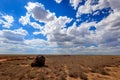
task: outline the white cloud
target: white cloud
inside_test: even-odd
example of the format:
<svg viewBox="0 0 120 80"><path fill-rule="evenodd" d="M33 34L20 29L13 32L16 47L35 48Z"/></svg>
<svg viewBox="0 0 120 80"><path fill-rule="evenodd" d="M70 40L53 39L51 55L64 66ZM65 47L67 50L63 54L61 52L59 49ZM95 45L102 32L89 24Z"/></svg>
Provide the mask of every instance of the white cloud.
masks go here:
<svg viewBox="0 0 120 80"><path fill-rule="evenodd" d="M12 42L14 41L8 41L10 42L5 41L5 38L3 42L1 42L0 43L1 43L0 47L1 51L0 49L0 54L55 54L55 49L54 51L52 50L56 45L53 41L52 45L47 41L39 39L25 40L21 42L15 42L17 41ZM1 41L1 37L0 40Z"/></svg>
<svg viewBox="0 0 120 80"><path fill-rule="evenodd" d="M120 16L119 12L120 13L119 9L120 7L119 8L117 4L119 1L117 2L118 1L113 1L107 0L109 1L100 0L99 3L100 4L94 5L90 5L91 0L89 0L84 4L86 5L80 6L78 10L79 14L77 12L77 17L81 15L82 14L91 13L93 11L104 8L111 7L114 11L115 12L111 12L109 16L106 18L105 18L101 21L97 23L83 23L78 27L76 27L75 23L73 26L68 28L67 32L69 35L78 36L80 37L77 38L76 36L72 41L73 45L78 44L79 44L78 47L80 47L80 48L76 49L75 49L76 51L80 50L84 53L88 53L89 55L89 53L94 54L92 53L99 54L119 54L120 50L119 51L120 47L120 23L119 18L120 20ZM92 43L97 45L99 46L92 49L93 50L89 49L89 47L85 47L85 49L81 50L80 46L84 46L85 45L89 46L89 44L91 44ZM95 34L91 34L88 29L91 26L96 26L97 28L96 32ZM92 45L90 45L91 48ZM74 48L73 50L74 52ZM116 6L115 4L116 3Z"/></svg>
<svg viewBox="0 0 120 80"><path fill-rule="evenodd" d="M78 7L79 3L83 2L81 1L83 0L70 0L70 3L73 8L74 6L75 11L77 7Z"/></svg>
<svg viewBox="0 0 120 80"><path fill-rule="evenodd" d="M85 5L79 6L78 10L76 14L76 17L78 17L82 14L87 14L97 10L100 10L101 9L110 7L109 2L106 0L99 0L98 4L94 5L90 5L93 3L94 3L95 0L94 1L92 0L87 0L85 3Z"/></svg>
<svg viewBox="0 0 120 80"><path fill-rule="evenodd" d="M91 46L91 44L96 44L96 34L91 33L91 31L89 31L89 28L94 25L96 24L93 22L89 23L82 23L81 25L77 26L76 25L74 22L73 26L69 27L67 31L67 34L75 37L71 39L73 40L71 41L74 46Z"/></svg>
<svg viewBox="0 0 120 80"><path fill-rule="evenodd" d="M32 27L36 29L40 29L40 31L43 27L39 24L42 23L47 23L52 21L56 19L56 18L55 14L50 12L50 11L45 9L44 7L45 6L40 3L36 2L35 3L33 2L28 2L28 4L24 7L28 10L27 11L25 16L21 16L21 19L20 17L19 21L23 26L27 25L31 25ZM30 21L30 17L32 17L35 21L33 22ZM37 21L41 22L40 23L36 22Z"/></svg>
<svg viewBox="0 0 120 80"><path fill-rule="evenodd" d="M59 18L52 22L46 24L44 29L43 29L42 33L47 36L48 41L52 42L56 42L58 45L59 47L59 45L63 47L67 46L66 47L81 46L85 46L89 45L94 44L96 43L96 39L92 39L97 37L96 36L96 35L91 33L89 30L90 27L96 24L96 23L93 22L89 23L83 23L79 26L76 26L76 24L74 24L70 27L68 29L64 28L66 25L67 22L68 24L71 20L70 18L64 17L59 17Z"/></svg>
<svg viewBox="0 0 120 80"><path fill-rule="evenodd" d="M73 19L67 18L65 15L64 17L60 16L61 17L57 18L51 22L48 22L45 26L45 27L42 32L45 36L46 34L49 41L51 41L56 39L57 40L61 39L59 38L60 39L56 38L56 37L63 34L64 36L64 28L66 25L66 23L68 23ZM62 30L62 28L63 28L63 29ZM59 35L59 33L60 33L60 34ZM62 37L61 38L62 40Z"/></svg>
<svg viewBox="0 0 120 80"><path fill-rule="evenodd" d="M49 41L52 42L57 42L55 43L59 46L61 46L61 48L54 49L57 51L61 50L65 53L71 53L75 51L76 51L76 54L80 53L87 54L111 54L116 53L114 54L119 54L119 52L120 44L119 46L120 40L120 35L119 37L120 32L119 19L120 17L119 12L115 12L117 13L112 13L106 18L101 21L102 22L97 23L93 22L87 23L82 23L82 24L78 26L77 27L75 22L70 28L66 29L64 27L66 23L63 25L60 24L59 20L62 21L61 17L60 19L59 17L57 22L57 20L53 23L49 23L45 26L44 33L45 34L46 34ZM96 32L94 33L93 33L88 29L92 26L96 26L97 28ZM67 22L69 23L69 20L64 18L62 19L66 20L62 22L62 23L68 20ZM92 47L92 48L90 47L95 45L98 45L98 47Z"/></svg>
<svg viewBox="0 0 120 80"><path fill-rule="evenodd" d="M35 22L30 22L29 25L30 25L34 28L37 29L42 29L44 27L41 26L39 26L41 25Z"/></svg>
<svg viewBox="0 0 120 80"><path fill-rule="evenodd" d="M39 31L33 32L34 35L37 35L42 33Z"/></svg>
<svg viewBox="0 0 120 80"><path fill-rule="evenodd" d="M21 16L21 18L19 20L20 23L25 26L26 25L29 23L30 23L30 14L26 13L26 16Z"/></svg>
<svg viewBox="0 0 120 80"><path fill-rule="evenodd" d="M30 19L30 14L26 13L26 15L25 16L21 16L21 18L19 18L19 21L23 26L28 25L29 25L36 29L42 29L42 26L36 22L31 22Z"/></svg>
<svg viewBox="0 0 120 80"><path fill-rule="evenodd" d="M113 47L111 48L116 47L120 47L120 43L119 45L120 41L119 43L120 35L119 36L120 32L120 23L119 18L120 20L120 13L119 15L120 12L114 12L116 13L111 13L108 17L104 19L96 25L97 27L97 31L98 29L97 33L100 37L100 45L106 47Z"/></svg>
<svg viewBox="0 0 120 80"><path fill-rule="evenodd" d="M47 44L49 46L48 42L44 40L40 39L33 39L31 40L25 40L24 43L30 46L32 45L32 46L45 47L46 47Z"/></svg>
<svg viewBox="0 0 120 80"><path fill-rule="evenodd" d="M39 21L42 22L46 22L44 23L54 20L56 18L54 13L51 13L48 9L47 11L44 7L44 5L42 5L42 4L37 2L33 3L34 2L28 2L27 6L24 7L27 9L27 10L29 14L31 14L34 19Z"/></svg>
<svg viewBox="0 0 120 80"><path fill-rule="evenodd" d="M11 27L13 22L14 22L14 20L13 16L7 15L2 15L4 14L0 15L1 20L0 18L0 24L2 24L2 27L9 28Z"/></svg>
<svg viewBox="0 0 120 80"><path fill-rule="evenodd" d="M0 54L20 54L20 53L24 54L23 49L24 51L25 44L24 43L25 39L24 39L27 34L28 34L27 31L21 28L14 30L0 30L0 47L1 51L0 49Z"/></svg>
<svg viewBox="0 0 120 80"><path fill-rule="evenodd" d="M61 4L62 0L55 0L55 2L59 4L60 2Z"/></svg>
<svg viewBox="0 0 120 80"><path fill-rule="evenodd" d="M22 29L21 27L20 29L12 30L2 30L1 32L1 36L3 39L4 37L6 41L7 39L7 43L9 41L24 41L24 37L27 35L27 31Z"/></svg>
<svg viewBox="0 0 120 80"><path fill-rule="evenodd" d="M67 27L69 28L64 28L68 22L69 24L72 20L72 19L65 16L61 16L57 18L55 15L48 10L45 9L43 5L39 3L35 3L29 2L26 8L28 11L27 13L31 16L36 20L45 23L44 27L40 26L38 23L29 21L29 17L20 17L23 18L23 23L21 20L20 22L26 25L27 24L28 24L38 29L43 29L41 30L33 33L34 35L41 34L47 36L47 41L38 39L26 40L24 40L24 44L25 44L23 51L26 52L32 52L33 51L37 53L54 53L52 54L60 53L60 52L64 54L87 54L111 54L116 53L114 54L119 54L120 50L119 51L120 45L120 35L119 37L120 31L120 20L119 22L120 16L119 8L117 5L116 7L114 3L109 3L110 0L99 0L98 4L94 5L90 5L95 3L94 0L87 0L85 4L86 5L79 6L78 11L76 16L79 17L81 14L90 13L99 9L107 8L111 6L114 11L106 18L97 23L93 22L86 23L88 22L81 23L78 27L76 24L76 22L71 26ZM74 1L71 0L71 5L76 9L78 5L77 1L78 0ZM96 31L94 32L89 30L89 29L91 26L95 26L96 27ZM97 11L94 15L98 14L98 12ZM24 20L26 20L28 21L24 23Z"/></svg>

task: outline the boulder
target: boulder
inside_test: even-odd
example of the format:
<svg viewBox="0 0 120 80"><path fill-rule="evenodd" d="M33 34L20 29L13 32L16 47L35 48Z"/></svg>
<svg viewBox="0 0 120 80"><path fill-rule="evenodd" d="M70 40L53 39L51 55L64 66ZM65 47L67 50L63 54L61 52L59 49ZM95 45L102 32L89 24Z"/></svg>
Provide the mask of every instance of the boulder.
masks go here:
<svg viewBox="0 0 120 80"><path fill-rule="evenodd" d="M38 57L37 55L35 59L31 64L31 66L34 67L41 67L45 66L45 57L43 56L38 55Z"/></svg>

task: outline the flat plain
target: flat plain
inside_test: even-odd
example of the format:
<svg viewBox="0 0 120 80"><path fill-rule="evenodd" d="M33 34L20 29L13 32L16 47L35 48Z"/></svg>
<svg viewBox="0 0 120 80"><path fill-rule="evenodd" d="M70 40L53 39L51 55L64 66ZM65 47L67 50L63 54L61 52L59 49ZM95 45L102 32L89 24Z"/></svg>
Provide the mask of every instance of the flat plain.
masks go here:
<svg viewBox="0 0 120 80"><path fill-rule="evenodd" d="M120 56L106 55L45 55L46 60L45 62L45 66L43 67L31 67L31 64L34 60L36 56L37 55L0 55L0 80L120 80Z"/></svg>

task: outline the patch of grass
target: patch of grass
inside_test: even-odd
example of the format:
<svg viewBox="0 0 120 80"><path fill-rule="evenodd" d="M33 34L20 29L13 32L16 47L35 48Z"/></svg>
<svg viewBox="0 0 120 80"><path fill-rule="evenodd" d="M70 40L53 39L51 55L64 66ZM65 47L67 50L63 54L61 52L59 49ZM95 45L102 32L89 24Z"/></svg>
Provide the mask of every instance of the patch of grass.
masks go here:
<svg viewBox="0 0 120 80"><path fill-rule="evenodd" d="M100 68L96 67L98 68L94 68L90 71L94 73L99 73L103 75L108 75L110 74L106 71L108 70L106 70L102 67L103 68Z"/></svg>
<svg viewBox="0 0 120 80"><path fill-rule="evenodd" d="M40 80L46 80L44 76L42 76L41 75Z"/></svg>
<svg viewBox="0 0 120 80"><path fill-rule="evenodd" d="M66 80L66 77L64 76L60 76L60 80Z"/></svg>
<svg viewBox="0 0 120 80"><path fill-rule="evenodd" d="M74 78L78 78L79 77L79 73L75 71L69 71L69 76Z"/></svg>
<svg viewBox="0 0 120 80"><path fill-rule="evenodd" d="M109 75L109 73L105 70L103 69L101 72L102 75Z"/></svg>
<svg viewBox="0 0 120 80"><path fill-rule="evenodd" d="M83 80L88 80L88 76L83 72L80 73L80 78Z"/></svg>
<svg viewBox="0 0 120 80"><path fill-rule="evenodd" d="M72 71L74 72L70 72L69 75L70 77L77 78L79 77L83 80L88 80L88 76L84 73L86 72L78 72Z"/></svg>

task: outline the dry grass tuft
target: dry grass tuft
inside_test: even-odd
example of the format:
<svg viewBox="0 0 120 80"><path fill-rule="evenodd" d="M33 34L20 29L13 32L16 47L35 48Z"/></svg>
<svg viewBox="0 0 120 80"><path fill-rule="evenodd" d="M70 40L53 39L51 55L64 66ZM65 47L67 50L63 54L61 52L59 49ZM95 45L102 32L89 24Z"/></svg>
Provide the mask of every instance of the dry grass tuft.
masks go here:
<svg viewBox="0 0 120 80"><path fill-rule="evenodd" d="M88 80L88 76L83 72L80 73L80 78L83 80Z"/></svg>
<svg viewBox="0 0 120 80"><path fill-rule="evenodd" d="M90 71L94 73L99 73L103 75L109 75L108 71L105 69L103 68L105 67L98 67L94 68Z"/></svg>
<svg viewBox="0 0 120 80"><path fill-rule="evenodd" d="M79 73L75 72L69 72L69 76L74 78L78 78L79 77Z"/></svg>

